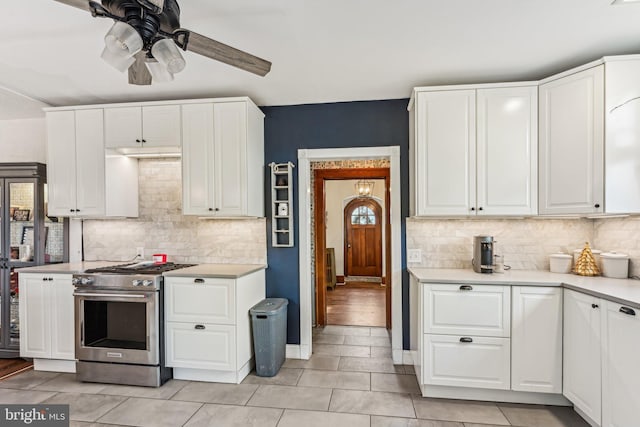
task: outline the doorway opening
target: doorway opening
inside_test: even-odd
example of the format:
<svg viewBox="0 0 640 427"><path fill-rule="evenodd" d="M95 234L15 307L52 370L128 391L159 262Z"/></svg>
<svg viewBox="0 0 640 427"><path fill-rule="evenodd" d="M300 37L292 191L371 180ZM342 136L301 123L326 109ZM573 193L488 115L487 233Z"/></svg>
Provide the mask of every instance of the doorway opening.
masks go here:
<svg viewBox="0 0 640 427"><path fill-rule="evenodd" d="M333 325L367 326L391 328L390 243L390 194L389 190L390 176L389 167L334 169L317 169L313 171L314 181L314 209L315 289L316 326ZM353 190L361 179L368 179L374 191L363 197Z"/></svg>

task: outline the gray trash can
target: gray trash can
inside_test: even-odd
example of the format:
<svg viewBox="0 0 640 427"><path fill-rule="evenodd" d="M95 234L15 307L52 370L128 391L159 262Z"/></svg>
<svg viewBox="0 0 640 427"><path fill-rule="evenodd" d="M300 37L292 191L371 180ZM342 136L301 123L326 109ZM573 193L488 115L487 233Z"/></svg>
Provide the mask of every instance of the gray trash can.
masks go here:
<svg viewBox="0 0 640 427"><path fill-rule="evenodd" d="M285 359L287 328L287 310L288 300L280 298L267 298L260 302L250 309L250 313L252 318L252 324L256 370L256 375L264 377L271 377L277 374Z"/></svg>

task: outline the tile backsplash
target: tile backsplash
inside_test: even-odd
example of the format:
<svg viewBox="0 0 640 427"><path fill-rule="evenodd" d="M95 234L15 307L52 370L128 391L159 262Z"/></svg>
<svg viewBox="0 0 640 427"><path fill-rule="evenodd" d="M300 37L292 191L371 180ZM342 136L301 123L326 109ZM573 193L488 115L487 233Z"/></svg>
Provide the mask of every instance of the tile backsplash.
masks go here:
<svg viewBox="0 0 640 427"><path fill-rule="evenodd" d="M144 247L146 259L150 259L153 253L166 253L169 261L188 263L251 263L266 264L266 246L265 219L239 219L227 220L219 219L205 220L195 217L182 215L181 163L179 159L139 159L139 217L130 219L108 220L83 220L83 244L85 260L102 260L125 261L131 260L136 256L136 247Z"/></svg>
<svg viewBox="0 0 640 427"><path fill-rule="evenodd" d="M504 263L515 269L530 270L549 270L549 254L559 252L571 253L575 249L583 247L585 242L590 242L592 248L608 251L624 252L630 255L630 275L640 275L640 217L609 219L494 219L480 220L407 218L407 249L422 249L422 262L408 265L435 268L471 268L473 235L493 235L497 242L497 252L504 255Z"/></svg>

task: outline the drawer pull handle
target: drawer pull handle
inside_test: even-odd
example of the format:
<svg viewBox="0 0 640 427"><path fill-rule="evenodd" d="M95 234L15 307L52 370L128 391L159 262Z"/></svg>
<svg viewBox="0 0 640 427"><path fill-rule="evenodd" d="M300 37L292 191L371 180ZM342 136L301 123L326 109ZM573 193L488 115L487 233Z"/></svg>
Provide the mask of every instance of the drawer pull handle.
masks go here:
<svg viewBox="0 0 640 427"><path fill-rule="evenodd" d="M203 283L205 282L204 279L200 278L196 278L195 280L194 278L194 283Z"/></svg>
<svg viewBox="0 0 640 427"><path fill-rule="evenodd" d="M628 315L635 316L635 313L636 314L634 310L628 307L626 307L622 306L619 310L619 312L623 313Z"/></svg>
<svg viewBox="0 0 640 427"><path fill-rule="evenodd" d="M473 287L469 285L461 285L459 289L464 291L468 291L473 290Z"/></svg>
<svg viewBox="0 0 640 427"><path fill-rule="evenodd" d="M200 324L196 324L198 325L195 325L195 329L200 330L204 330L205 328L205 326Z"/></svg>
<svg viewBox="0 0 640 427"><path fill-rule="evenodd" d="M459 341L462 343L472 343L473 341L474 340L470 337L461 337Z"/></svg>

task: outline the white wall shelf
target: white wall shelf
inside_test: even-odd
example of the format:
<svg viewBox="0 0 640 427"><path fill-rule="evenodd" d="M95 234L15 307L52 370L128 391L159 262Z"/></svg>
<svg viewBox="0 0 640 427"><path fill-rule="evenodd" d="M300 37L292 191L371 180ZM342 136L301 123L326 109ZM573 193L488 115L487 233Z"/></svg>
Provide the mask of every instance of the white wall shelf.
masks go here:
<svg viewBox="0 0 640 427"><path fill-rule="evenodd" d="M294 164L290 162L285 163L270 163L271 171L271 211L272 247L293 247L294 238L293 217L292 213L293 205L293 190L292 171Z"/></svg>

